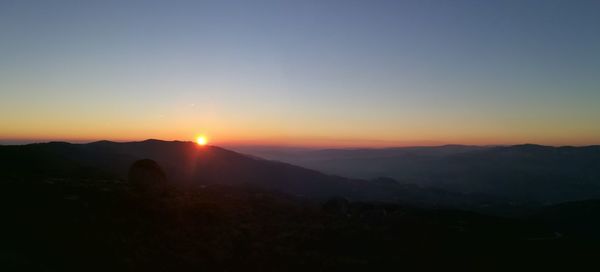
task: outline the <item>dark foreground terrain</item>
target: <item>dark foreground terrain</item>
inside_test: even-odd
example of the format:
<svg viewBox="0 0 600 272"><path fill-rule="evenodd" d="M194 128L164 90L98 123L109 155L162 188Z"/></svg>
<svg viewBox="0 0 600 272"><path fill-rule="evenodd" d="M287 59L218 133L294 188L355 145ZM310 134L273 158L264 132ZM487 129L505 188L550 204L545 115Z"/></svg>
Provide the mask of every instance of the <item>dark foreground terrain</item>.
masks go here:
<svg viewBox="0 0 600 272"><path fill-rule="evenodd" d="M584 237L578 228L553 229L555 222L546 222L555 215L541 214L535 219L505 219L452 210L425 210L392 204L354 203L329 206L257 190L214 186L169 190L165 196L151 198L131 190L127 184L112 181L63 179L4 185L2 192L2 238L0 263L3 271L108 271L113 270L146 271L357 271L394 270L410 268L431 269L452 267L467 270L502 270L507 269L574 268L593 264L600 255L598 237ZM585 207L598 218L598 204Z"/></svg>
<svg viewBox="0 0 600 272"><path fill-rule="evenodd" d="M153 141L128 145L97 143L89 146L63 144L0 148L2 167L0 250L0 271L379 271L453 269L481 271L497 270L594 269L600 256L600 201L590 200L539 207L517 216L501 217L440 207L418 206L398 201L376 201L371 198L374 193L363 195L356 188L378 192L379 188L357 181L328 176L293 166L248 158L220 149L202 153L206 161L197 163L193 175L175 167L191 157L177 155L191 152L185 143L180 151L153 150ZM127 174L127 168L144 156L150 157L165 154L159 165L165 168L166 175ZM318 192L318 183L329 184L327 194L306 195L310 192ZM165 183L153 191L141 187L154 188L151 182ZM339 187L340 197L330 196ZM309 179L305 189L300 178ZM244 175L253 182L241 182Z"/></svg>

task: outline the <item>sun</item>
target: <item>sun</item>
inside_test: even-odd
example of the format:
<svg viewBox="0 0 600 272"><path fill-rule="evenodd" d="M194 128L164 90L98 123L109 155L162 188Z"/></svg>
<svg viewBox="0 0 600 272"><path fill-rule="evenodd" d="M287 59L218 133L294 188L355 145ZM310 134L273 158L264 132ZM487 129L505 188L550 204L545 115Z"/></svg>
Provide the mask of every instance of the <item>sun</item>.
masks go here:
<svg viewBox="0 0 600 272"><path fill-rule="evenodd" d="M204 136L198 136L196 139L196 143L201 146L203 146L207 144L207 138Z"/></svg>

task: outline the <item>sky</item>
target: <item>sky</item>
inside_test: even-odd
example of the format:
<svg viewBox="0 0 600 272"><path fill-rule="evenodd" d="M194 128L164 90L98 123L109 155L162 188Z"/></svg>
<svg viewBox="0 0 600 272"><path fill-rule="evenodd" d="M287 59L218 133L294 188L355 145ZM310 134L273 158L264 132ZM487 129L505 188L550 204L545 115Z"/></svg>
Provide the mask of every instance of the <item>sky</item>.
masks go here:
<svg viewBox="0 0 600 272"><path fill-rule="evenodd" d="M317 146L361 146L370 147L451 144L506 144L533 143L553 145L600 145L600 1L509 0L505 1L366 1L298 1L165 1L58 1L0 0L0 143L34 142L55 140L78 141L112 140L123 141L148 139L193 140L198 134L206 135L211 144L243 144Z"/></svg>

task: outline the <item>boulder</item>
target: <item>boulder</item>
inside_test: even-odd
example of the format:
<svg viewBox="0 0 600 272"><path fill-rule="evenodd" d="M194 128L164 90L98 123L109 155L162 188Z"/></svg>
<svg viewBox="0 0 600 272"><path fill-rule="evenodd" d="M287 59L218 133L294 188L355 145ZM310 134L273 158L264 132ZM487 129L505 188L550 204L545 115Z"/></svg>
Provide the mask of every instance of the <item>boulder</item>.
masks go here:
<svg viewBox="0 0 600 272"><path fill-rule="evenodd" d="M135 162L130 166L128 177L129 182L134 190L142 193L153 194L157 195L162 194L166 191L167 183L167 179L165 173L157 163L150 159L143 159Z"/></svg>

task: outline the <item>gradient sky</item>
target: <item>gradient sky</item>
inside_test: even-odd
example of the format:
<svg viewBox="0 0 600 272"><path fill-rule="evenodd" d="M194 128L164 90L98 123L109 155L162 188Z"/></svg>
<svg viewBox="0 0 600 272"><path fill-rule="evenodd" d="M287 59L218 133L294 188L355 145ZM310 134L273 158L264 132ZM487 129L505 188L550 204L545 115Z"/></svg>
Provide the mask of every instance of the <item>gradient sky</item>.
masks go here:
<svg viewBox="0 0 600 272"><path fill-rule="evenodd" d="M441 1L307 1L55 1L1 0L0 5L0 142L62 140L70 141L165 139L191 140L197 134L206 134L213 144L263 144L317 146L384 146L457 143L466 144L507 144L528 142L557 145L600 144L600 1Z"/></svg>

